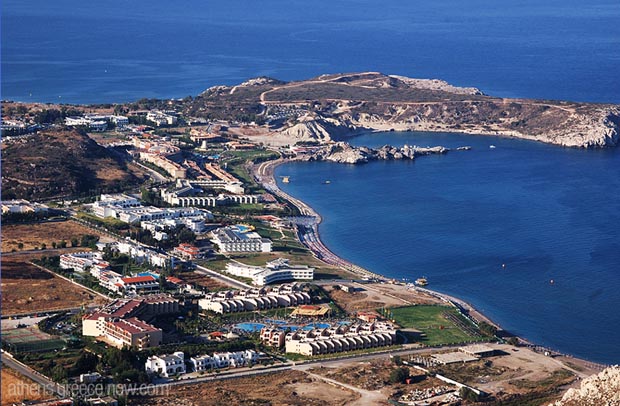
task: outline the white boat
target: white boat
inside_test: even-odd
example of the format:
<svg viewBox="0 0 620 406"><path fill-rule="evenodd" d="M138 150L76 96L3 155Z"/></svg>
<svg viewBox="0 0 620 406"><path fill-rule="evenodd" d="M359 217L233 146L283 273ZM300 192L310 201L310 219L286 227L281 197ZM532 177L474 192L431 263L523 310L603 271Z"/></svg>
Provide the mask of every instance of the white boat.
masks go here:
<svg viewBox="0 0 620 406"><path fill-rule="evenodd" d="M489 147L490 149L494 149L497 147L494 145L490 145Z"/></svg>

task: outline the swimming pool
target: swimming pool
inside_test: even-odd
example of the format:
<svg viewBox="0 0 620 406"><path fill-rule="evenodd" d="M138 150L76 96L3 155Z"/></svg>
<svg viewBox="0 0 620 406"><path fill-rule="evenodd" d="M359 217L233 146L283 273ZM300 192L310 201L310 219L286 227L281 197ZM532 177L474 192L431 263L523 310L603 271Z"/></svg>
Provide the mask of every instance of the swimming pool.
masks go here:
<svg viewBox="0 0 620 406"><path fill-rule="evenodd" d="M250 332L254 332L259 331L267 325L261 323L243 322L245 323L240 323L234 326L237 328L244 331Z"/></svg>
<svg viewBox="0 0 620 406"><path fill-rule="evenodd" d="M326 323L311 323L306 325L302 328L305 330L311 330L316 328L318 329L322 329L329 328L330 326L330 324Z"/></svg>

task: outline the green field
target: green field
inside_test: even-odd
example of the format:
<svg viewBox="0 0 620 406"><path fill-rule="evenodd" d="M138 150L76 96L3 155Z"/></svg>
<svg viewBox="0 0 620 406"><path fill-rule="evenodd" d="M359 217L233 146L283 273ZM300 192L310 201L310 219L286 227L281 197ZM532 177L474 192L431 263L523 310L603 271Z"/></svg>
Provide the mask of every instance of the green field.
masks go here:
<svg viewBox="0 0 620 406"><path fill-rule="evenodd" d="M390 309L392 319L403 328L411 328L419 330L423 333L421 342L426 345L432 346L485 340L477 329L453 307L434 305L415 305L417 306L403 307Z"/></svg>

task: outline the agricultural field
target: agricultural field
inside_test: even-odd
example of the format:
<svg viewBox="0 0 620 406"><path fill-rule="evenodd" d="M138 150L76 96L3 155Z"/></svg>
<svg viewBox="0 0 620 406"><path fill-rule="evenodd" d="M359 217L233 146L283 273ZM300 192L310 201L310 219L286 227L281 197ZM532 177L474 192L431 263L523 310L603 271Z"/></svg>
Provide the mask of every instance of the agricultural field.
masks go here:
<svg viewBox="0 0 620 406"><path fill-rule="evenodd" d="M52 396L46 393L42 387L26 377L13 370L3 366L0 371L1 375L1 400L0 404L1 406L17 404L25 400L46 400L52 398Z"/></svg>
<svg viewBox="0 0 620 406"><path fill-rule="evenodd" d="M3 315L8 315L24 313L42 312L82 306L88 304L101 302L103 299L74 284L59 277L50 272L45 271L29 263L25 259L18 256L3 256L1 261L2 273L1 289L2 293L2 309Z"/></svg>
<svg viewBox="0 0 620 406"><path fill-rule="evenodd" d="M415 305L417 306L400 307L387 310L387 316L394 320L398 324L405 329L410 328L418 330L422 332L422 343L430 346L461 343L465 342L480 341L484 339L474 326L466 319L458 313L456 309L452 307L436 305Z"/></svg>
<svg viewBox="0 0 620 406"><path fill-rule="evenodd" d="M73 221L62 221L58 222L47 222L31 224L15 224L3 225L2 230L2 252L5 252L39 249L43 243L48 249L52 248L54 243L58 244L63 240L67 243L67 247L71 247L71 240L76 238L79 243L83 235L97 235L97 232L78 223Z"/></svg>

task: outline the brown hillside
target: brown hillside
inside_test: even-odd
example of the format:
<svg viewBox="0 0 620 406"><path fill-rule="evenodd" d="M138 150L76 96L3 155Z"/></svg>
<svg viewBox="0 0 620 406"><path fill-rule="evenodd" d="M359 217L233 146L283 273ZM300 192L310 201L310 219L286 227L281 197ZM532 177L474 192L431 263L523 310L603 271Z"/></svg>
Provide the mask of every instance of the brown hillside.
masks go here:
<svg viewBox="0 0 620 406"><path fill-rule="evenodd" d="M90 193L120 190L124 186L137 183L139 179L128 171L126 163L112 152L96 143L83 132L72 130L39 133L5 146L2 151L2 193L4 199L16 198L37 199L60 196L77 196Z"/></svg>

